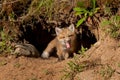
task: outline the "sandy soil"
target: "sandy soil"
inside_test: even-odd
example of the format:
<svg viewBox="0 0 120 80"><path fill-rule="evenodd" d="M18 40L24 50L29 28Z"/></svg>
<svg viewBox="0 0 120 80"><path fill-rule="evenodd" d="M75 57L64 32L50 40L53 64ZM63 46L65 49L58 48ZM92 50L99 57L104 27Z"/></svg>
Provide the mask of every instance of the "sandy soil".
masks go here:
<svg viewBox="0 0 120 80"><path fill-rule="evenodd" d="M66 65L67 61L65 61L57 62L57 58L55 58L51 57L50 59L46 60L44 60L40 58L30 58L24 57L14 58L11 56L7 57L0 57L0 80L61 80L62 75L63 76L62 72L63 74L63 70Z"/></svg>

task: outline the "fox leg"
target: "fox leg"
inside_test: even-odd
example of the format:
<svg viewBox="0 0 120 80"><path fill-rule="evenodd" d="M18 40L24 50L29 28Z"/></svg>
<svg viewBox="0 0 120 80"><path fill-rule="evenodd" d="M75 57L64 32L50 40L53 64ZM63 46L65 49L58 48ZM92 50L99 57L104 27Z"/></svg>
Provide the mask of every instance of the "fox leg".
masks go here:
<svg viewBox="0 0 120 80"><path fill-rule="evenodd" d="M64 56L65 61L67 58L68 60L69 54L69 53L68 54L67 52L63 54Z"/></svg>
<svg viewBox="0 0 120 80"><path fill-rule="evenodd" d="M53 40L49 43L47 47L43 52L41 56L43 58L49 58L50 54L53 50L55 47L55 39Z"/></svg>
<svg viewBox="0 0 120 80"><path fill-rule="evenodd" d="M61 52L59 51L57 52L58 58L59 61L68 59L69 55L69 53L63 51Z"/></svg>
<svg viewBox="0 0 120 80"><path fill-rule="evenodd" d="M48 52L44 51L41 56L43 58L49 58L50 54Z"/></svg>
<svg viewBox="0 0 120 80"><path fill-rule="evenodd" d="M58 61L60 61L64 60L64 56L61 51L57 51L58 59Z"/></svg>

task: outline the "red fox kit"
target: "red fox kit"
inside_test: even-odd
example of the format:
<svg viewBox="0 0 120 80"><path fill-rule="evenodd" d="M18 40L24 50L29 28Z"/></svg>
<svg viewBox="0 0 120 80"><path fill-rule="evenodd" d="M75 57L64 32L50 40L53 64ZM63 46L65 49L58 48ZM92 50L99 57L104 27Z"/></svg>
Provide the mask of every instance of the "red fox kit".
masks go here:
<svg viewBox="0 0 120 80"><path fill-rule="evenodd" d="M58 60L62 60L67 59L70 55L74 55L73 54L76 50L76 46L77 42L76 41L76 37L75 28L73 24L72 23L69 27L65 28L60 28L56 27L55 30L57 36L54 38L56 39L54 39L49 43L47 47L43 52L41 56L43 58L48 58L49 57L51 52L52 52L54 48L56 48L58 57Z"/></svg>

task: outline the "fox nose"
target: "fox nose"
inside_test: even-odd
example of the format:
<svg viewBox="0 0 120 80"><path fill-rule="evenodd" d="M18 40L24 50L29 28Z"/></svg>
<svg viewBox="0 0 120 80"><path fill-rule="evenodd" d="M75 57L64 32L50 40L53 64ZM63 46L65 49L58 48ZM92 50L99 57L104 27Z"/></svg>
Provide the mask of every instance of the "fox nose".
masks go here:
<svg viewBox="0 0 120 80"><path fill-rule="evenodd" d="M71 40L68 38L66 38L65 41L68 42Z"/></svg>

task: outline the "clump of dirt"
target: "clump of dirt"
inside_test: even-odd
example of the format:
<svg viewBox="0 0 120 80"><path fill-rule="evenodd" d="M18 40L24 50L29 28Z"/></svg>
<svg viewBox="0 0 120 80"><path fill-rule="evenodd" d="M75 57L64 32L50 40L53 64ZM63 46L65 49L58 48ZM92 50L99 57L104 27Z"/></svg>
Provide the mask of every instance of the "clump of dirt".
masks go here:
<svg viewBox="0 0 120 80"><path fill-rule="evenodd" d="M97 79L101 80L105 79L106 80L119 80L120 77L119 72L120 67L119 66L119 56L120 56L119 54L120 48L119 46L120 42L110 38L111 37L107 36L103 39L105 40L97 41L99 42L95 43L93 47L92 47L85 53L86 55L82 60L81 58L81 62L87 62L87 60L89 64L90 62L94 63L94 67L88 69L76 75L77 79L79 76L79 78L83 80L83 79L90 80L99 80Z"/></svg>
<svg viewBox="0 0 120 80"><path fill-rule="evenodd" d="M0 57L0 71L1 71L0 75L0 79L5 80L14 80L12 79L19 80L57 80L55 79L60 80L62 75L62 74L64 67L65 66L66 66L67 61L57 62L56 63L56 58L51 58L48 60L44 60L40 58L30 58L24 57L14 58L10 56L8 57Z"/></svg>

